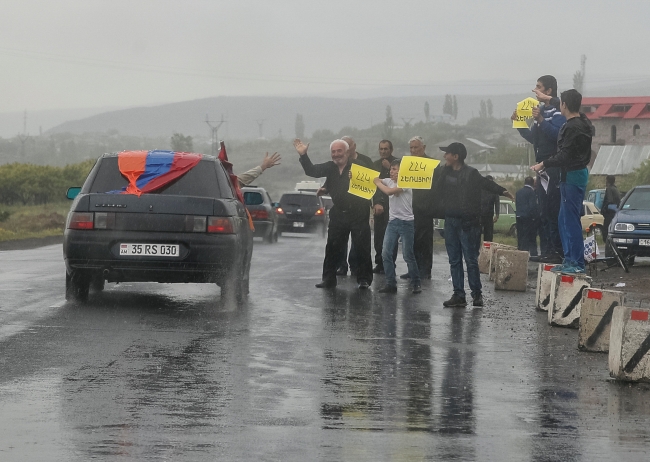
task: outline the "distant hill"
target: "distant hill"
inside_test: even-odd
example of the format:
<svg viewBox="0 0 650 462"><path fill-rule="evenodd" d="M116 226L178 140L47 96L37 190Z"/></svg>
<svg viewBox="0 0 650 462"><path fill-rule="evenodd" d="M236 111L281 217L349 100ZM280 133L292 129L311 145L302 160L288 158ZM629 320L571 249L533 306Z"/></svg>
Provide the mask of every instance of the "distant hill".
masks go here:
<svg viewBox="0 0 650 462"><path fill-rule="evenodd" d="M225 139L253 139L261 137L257 121L263 121L262 138L277 138L280 132L286 140L295 137L295 121L297 113L302 113L308 137L316 130L327 129L337 132L345 127L367 128L385 120L386 107L390 104L395 123L400 124L410 120L414 122L424 120L424 103L429 102L431 116L441 115L445 96L410 96L355 99L308 97L216 97L149 107L140 107L107 112L61 124L47 131L46 134L67 132L80 134L86 132L104 132L117 129L121 134L140 136L169 136L176 132L202 138L209 137L209 129L205 121L207 114L213 120L220 120L222 115L227 122L219 129L219 137ZM488 100L488 96L459 96L458 100L458 124L478 115L481 99ZM516 103L528 95L503 95L491 97L496 117L506 117L511 113Z"/></svg>

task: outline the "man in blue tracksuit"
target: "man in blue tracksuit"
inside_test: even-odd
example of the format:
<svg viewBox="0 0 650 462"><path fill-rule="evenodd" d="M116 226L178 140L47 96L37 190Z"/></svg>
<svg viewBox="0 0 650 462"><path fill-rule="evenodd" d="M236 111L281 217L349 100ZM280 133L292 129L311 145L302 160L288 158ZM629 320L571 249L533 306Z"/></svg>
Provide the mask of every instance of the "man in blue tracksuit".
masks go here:
<svg viewBox="0 0 650 462"><path fill-rule="evenodd" d="M541 252L540 261L551 263L561 263L563 256L562 245L558 228L558 218L560 206L560 168L547 168L546 173L550 176L547 191L543 187L539 175L537 181L536 192L540 209L540 244ZM557 150L557 142L559 131L566 121L558 107L547 102L533 109L534 122L530 129L526 128L518 129L520 135L534 146L536 164L542 162L555 154ZM537 95L541 94L549 97L544 99L557 98L557 81L552 75L546 75L539 78L534 91ZM513 113L513 120L517 116Z"/></svg>

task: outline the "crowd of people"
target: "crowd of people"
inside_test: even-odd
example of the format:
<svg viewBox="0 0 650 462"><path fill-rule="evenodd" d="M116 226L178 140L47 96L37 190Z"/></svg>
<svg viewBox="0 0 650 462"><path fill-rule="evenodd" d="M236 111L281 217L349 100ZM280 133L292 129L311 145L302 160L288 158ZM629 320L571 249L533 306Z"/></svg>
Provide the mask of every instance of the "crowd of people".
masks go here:
<svg viewBox="0 0 650 462"><path fill-rule="evenodd" d="M474 168L466 164L467 150L463 144L457 142L441 148L445 159L435 168L431 187L423 189L399 188L397 179L401 160L393 156L393 143L382 139L379 144L379 158L376 162L357 152L354 140L350 136L335 140L330 145L331 161L313 164L308 154L309 145L296 138L294 145L306 176L326 179L323 188L333 199L321 281L316 288L332 288L337 286L337 275L347 275L348 266L356 276L359 289L368 289L375 274L385 274L385 282L379 293L397 293L396 259L399 240L408 271L398 277L408 279L413 294L421 293L421 280L432 278L434 219L444 219L444 234L453 287L452 296L442 304L448 307L466 307L465 269L473 306L483 307L482 288L478 265L478 259L482 233L485 240L492 240L493 226L499 217L499 195L515 200L520 249L530 251L531 259L558 264L554 270L572 273L584 272L583 244L580 212L588 177L587 165L590 161L592 129L587 117L579 112L582 96L575 90L567 90L557 97L557 81L548 75L539 78L534 91L540 103L533 111L533 122L530 128L519 130L522 136L534 146L536 164L530 168L537 178L528 177L516 198L490 177L484 177ZM378 189L370 200L349 193L352 163L375 170L379 175L373 180ZM423 137L415 136L409 140L410 156L428 158ZM374 216L374 268L372 259L371 234L369 221L371 210ZM537 255L536 235L539 231L541 255ZM611 202L617 200L612 189ZM348 254L348 239L352 242Z"/></svg>

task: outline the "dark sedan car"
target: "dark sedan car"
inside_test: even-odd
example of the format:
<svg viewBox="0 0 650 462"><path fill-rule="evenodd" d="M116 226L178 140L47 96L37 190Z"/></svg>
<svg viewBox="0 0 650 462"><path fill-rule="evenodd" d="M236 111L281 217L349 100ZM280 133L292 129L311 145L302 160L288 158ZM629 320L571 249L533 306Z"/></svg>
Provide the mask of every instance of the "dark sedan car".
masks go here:
<svg viewBox="0 0 650 462"><path fill-rule="evenodd" d="M278 216L273 203L268 193L264 188L251 186L242 187L245 205L253 220L255 230L254 236L263 238L266 242L271 243L277 242L279 233L278 228Z"/></svg>
<svg viewBox="0 0 650 462"><path fill-rule="evenodd" d="M314 192L299 191L284 193L280 200L280 206L277 210L279 228L280 232L318 232L324 237L326 236L328 224L328 216L321 198Z"/></svg>
<svg viewBox="0 0 650 462"><path fill-rule="evenodd" d="M252 252L252 233L244 205L236 197L231 181L221 162L216 157L166 151L133 151L119 154L106 154L99 158L81 188L70 188L67 196L74 199L67 221L63 248L66 270L66 299L86 300L90 287L100 291L106 282L155 282L178 283L197 282L218 283L224 296L233 296L240 300L248 293L250 263Z"/></svg>
<svg viewBox="0 0 650 462"><path fill-rule="evenodd" d="M629 257L629 263L633 263L634 257L637 256L645 257L650 256L650 185L638 186L629 191L620 202L618 210L609 227L609 236L623 255Z"/></svg>

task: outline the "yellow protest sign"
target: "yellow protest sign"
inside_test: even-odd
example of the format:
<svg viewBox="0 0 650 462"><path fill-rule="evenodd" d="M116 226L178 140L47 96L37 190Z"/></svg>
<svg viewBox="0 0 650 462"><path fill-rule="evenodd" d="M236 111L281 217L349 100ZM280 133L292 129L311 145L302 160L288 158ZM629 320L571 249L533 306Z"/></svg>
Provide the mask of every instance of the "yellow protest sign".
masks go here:
<svg viewBox="0 0 650 462"><path fill-rule="evenodd" d="M351 175L348 193L367 199L371 199L375 193L377 188L373 181L373 179L379 176L379 172L353 163L351 166Z"/></svg>
<svg viewBox="0 0 650 462"><path fill-rule="evenodd" d="M527 121L532 118L532 108L539 106L539 101L531 97L529 97L517 103L516 112L517 119L513 121L512 128L528 128Z"/></svg>
<svg viewBox="0 0 650 462"><path fill-rule="evenodd" d="M404 156L401 160L397 184L399 188L424 189L429 189L431 188L434 171L440 162L439 160L422 157L412 156Z"/></svg>

